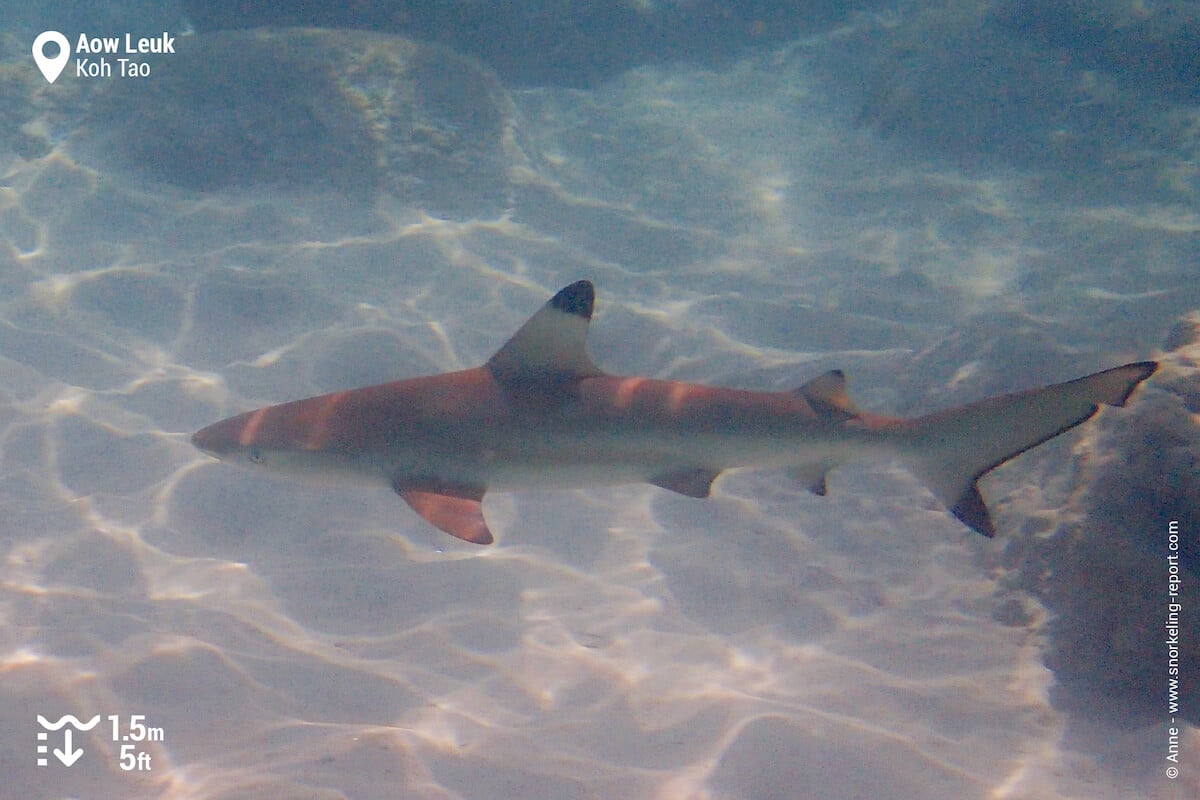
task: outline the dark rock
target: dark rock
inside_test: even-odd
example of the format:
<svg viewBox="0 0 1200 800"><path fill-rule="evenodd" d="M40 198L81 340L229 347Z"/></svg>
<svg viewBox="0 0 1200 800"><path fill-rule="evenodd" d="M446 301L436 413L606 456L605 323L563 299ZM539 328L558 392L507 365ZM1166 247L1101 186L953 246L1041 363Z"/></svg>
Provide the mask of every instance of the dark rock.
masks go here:
<svg viewBox="0 0 1200 800"><path fill-rule="evenodd" d="M1040 47L1068 53L1078 65L1122 75L1123 79L1143 90L1190 102L1200 98L1200 11L1194 2L1134 3L1115 0L1059 0L1049 3L1042 0L1001 0L990 12L987 24L1013 38L1032 42Z"/></svg>
<svg viewBox="0 0 1200 800"><path fill-rule="evenodd" d="M368 202L379 192L390 192L436 216L465 217L496 215L508 206L510 165L524 157L515 146L514 108L493 74L476 62L439 47L369 32L297 30L231 32L179 38L176 54L161 63L152 81L104 82L74 143L85 158L142 177L198 191L268 188L315 194L333 190Z"/></svg>
<svg viewBox="0 0 1200 800"><path fill-rule="evenodd" d="M1159 371L1124 410L1102 415L1091 427L1078 449L1073 494L1052 532L1011 539L1004 556L1012 570L1005 583L1035 595L1050 610L1045 660L1056 676L1054 703L1089 721L1116 727L1140 726L1163 719L1169 656L1164 640L1169 601L1180 603L1179 659L1184 666L1200 663L1200 616L1185 612L1200 605L1200 436L1195 417L1176 388L1196 386L1200 377L1200 348L1193 345L1164 357ZM1200 723L1200 695L1181 688L1179 719ZM1181 578L1176 598L1169 597L1170 556ZM1178 545L1168 544L1173 522Z"/></svg>
<svg viewBox="0 0 1200 800"><path fill-rule="evenodd" d="M749 0L737 4L715 0L670 0L650 3L633 0L537 0L519 3L470 0L381 0L372 3L324 4L303 0L184 0L185 9L198 29L209 31L271 26L313 26L386 31L444 44L487 62L507 81L519 84L589 86L638 64L682 59L707 64L723 62L752 46L790 40L803 31L830 26L854 9L873 4L871 0L842 3L835 0Z"/></svg>
<svg viewBox="0 0 1200 800"><path fill-rule="evenodd" d="M1200 340L1200 311L1172 326L1168 333L1163 349L1169 352L1176 351L1188 346L1197 344Z"/></svg>
<svg viewBox="0 0 1200 800"><path fill-rule="evenodd" d="M830 79L862 93L860 124L887 138L954 160L966 170L999 163L1025 167L1058 166L1064 185L1078 184L1089 198L1101 187L1113 191L1192 196L1196 189L1186 177L1164 181L1161 176L1180 174L1178 150L1192 147L1195 128L1184 122L1200 91L1200 12L1194 2L1172 2L1150 5L1122 2L1007 0L990 4L932 3L908 13L898 25L858 26L830 56Z"/></svg>

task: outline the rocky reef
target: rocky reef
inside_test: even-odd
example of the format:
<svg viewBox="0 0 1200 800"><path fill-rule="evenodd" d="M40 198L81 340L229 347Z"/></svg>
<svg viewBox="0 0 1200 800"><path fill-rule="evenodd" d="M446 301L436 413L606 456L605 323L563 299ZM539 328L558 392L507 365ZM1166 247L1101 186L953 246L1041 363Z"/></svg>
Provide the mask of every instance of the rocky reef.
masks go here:
<svg viewBox="0 0 1200 800"><path fill-rule="evenodd" d="M370 201L382 189L437 216L460 218L498 215L510 202L510 169L523 163L511 99L490 70L476 61L439 46L368 32L307 29L260 30L197 35L178 39L177 52L151 81L103 83L87 101L70 107L87 109L71 147L87 161L195 191L264 187L303 192L332 191Z"/></svg>
<svg viewBox="0 0 1200 800"><path fill-rule="evenodd" d="M1103 415L1088 430L1073 454L1070 497L1062 514L1030 517L1023 534L1013 538L1004 553L1008 587L1032 593L1051 612L1045 628L1045 660L1056 676L1055 703L1087 719L1123 725L1162 722L1166 701L1168 670L1167 624L1170 601L1192 610L1200 607L1200 431L1200 313L1192 313L1173 328L1157 374L1126 411ZM1179 614L1179 659L1183 665L1200 664L1200 615ZM1200 696L1182 687L1179 718L1200 724ZM1169 595L1172 569L1180 576L1177 598ZM1168 544L1171 531L1177 531L1178 545Z"/></svg>

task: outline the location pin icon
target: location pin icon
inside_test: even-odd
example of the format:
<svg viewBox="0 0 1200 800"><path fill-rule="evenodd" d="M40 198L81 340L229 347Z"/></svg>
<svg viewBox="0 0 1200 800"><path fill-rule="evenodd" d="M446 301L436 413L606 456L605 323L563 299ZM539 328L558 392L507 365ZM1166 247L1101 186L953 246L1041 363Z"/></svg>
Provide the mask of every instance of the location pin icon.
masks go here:
<svg viewBox="0 0 1200 800"><path fill-rule="evenodd" d="M52 85L62 72L70 57L69 42L64 35L56 31L48 30L39 34L33 42L32 53L37 66L47 81ZM50 42L57 44L59 51L56 56L48 57L43 52L45 45Z"/></svg>

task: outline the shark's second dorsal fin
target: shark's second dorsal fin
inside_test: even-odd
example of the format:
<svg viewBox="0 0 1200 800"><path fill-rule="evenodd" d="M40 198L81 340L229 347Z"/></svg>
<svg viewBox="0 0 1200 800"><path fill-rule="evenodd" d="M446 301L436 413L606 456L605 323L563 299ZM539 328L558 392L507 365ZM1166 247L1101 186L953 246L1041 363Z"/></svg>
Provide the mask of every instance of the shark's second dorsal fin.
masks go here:
<svg viewBox="0 0 1200 800"><path fill-rule="evenodd" d="M586 350L586 339L594 304L594 287L590 281L580 280L562 289L525 323L487 363L487 368L502 382L534 377L592 377L604 374L593 363Z"/></svg>
<svg viewBox="0 0 1200 800"><path fill-rule="evenodd" d="M861 413L850 399L846 391L845 374L840 370L831 370L793 390L806 400L819 419L834 422L841 422L858 417Z"/></svg>

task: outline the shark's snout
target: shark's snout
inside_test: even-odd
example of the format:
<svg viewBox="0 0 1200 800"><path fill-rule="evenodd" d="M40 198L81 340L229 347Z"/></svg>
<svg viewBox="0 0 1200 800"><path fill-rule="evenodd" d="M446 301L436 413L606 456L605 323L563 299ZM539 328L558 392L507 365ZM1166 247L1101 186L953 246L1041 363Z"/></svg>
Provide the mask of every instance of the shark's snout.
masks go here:
<svg viewBox="0 0 1200 800"><path fill-rule="evenodd" d="M237 418L220 421L204 428L192 435L191 440L192 444L200 450L213 457L220 459L237 449L240 445L241 424L232 424Z"/></svg>
<svg viewBox="0 0 1200 800"><path fill-rule="evenodd" d="M192 435L190 439L191 443L198 449L207 455L219 459L220 455L214 448L210 441L210 437L206 435L209 429L205 428Z"/></svg>

